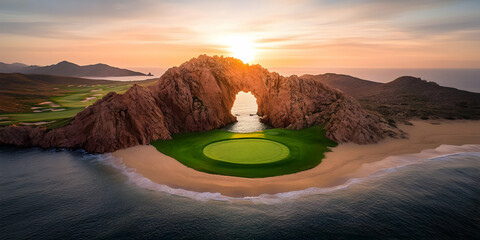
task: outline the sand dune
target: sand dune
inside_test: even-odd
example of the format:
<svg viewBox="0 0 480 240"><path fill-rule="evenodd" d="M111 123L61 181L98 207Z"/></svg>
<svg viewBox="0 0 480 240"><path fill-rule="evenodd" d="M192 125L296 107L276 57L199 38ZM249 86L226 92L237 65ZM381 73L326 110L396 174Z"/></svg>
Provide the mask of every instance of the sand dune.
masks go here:
<svg viewBox="0 0 480 240"><path fill-rule="evenodd" d="M116 158L120 158L127 167L136 169L136 172L157 183L166 185L173 188L179 188L199 192L212 192L234 197L254 196L300 190L312 187L318 187L322 188L338 186L353 178L365 177L382 169L403 164L402 159L408 158L408 154L428 158L452 153L452 149L447 147L437 148L441 145L452 145L479 144L464 148L464 151L480 152L480 121L414 121L413 126L405 125L398 126L410 135L408 139L388 139L376 144L364 145L350 144L341 144L337 147L333 148L320 165L310 170L288 175L257 179L253 179L216 175L196 171L183 165L174 159L159 152L152 146L139 146L117 151L111 154ZM402 156L401 158L391 156Z"/></svg>

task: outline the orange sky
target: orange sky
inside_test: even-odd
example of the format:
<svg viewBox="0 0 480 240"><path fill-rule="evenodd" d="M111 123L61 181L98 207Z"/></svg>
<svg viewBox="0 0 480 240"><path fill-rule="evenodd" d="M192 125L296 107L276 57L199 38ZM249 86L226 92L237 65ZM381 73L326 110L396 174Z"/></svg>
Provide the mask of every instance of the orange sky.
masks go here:
<svg viewBox="0 0 480 240"><path fill-rule="evenodd" d="M49 1L0 0L0 62L22 62L28 64L47 65L66 60L82 65L101 62L120 67L170 67L202 54L231 56L234 39L247 39L254 50L253 63L259 63L266 67L324 67L389 68L480 68L480 6L480 1L407 0L403 1L358 0L342 1L325 0L321 1L296 0L276 1L158 1L151 0L129 1L125 0L83 1L55 0Z"/></svg>

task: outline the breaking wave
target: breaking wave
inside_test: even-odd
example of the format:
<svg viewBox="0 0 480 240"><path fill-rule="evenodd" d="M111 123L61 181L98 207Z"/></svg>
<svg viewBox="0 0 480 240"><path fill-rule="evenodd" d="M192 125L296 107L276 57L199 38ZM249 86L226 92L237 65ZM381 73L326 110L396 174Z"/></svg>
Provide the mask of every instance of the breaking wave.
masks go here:
<svg viewBox="0 0 480 240"><path fill-rule="evenodd" d="M324 194L345 189L353 185L369 179L380 178L399 169L415 164L424 163L430 161L436 161L447 160L452 156L472 156L480 158L480 145L469 144L460 146L448 145L442 145L434 149L429 149L421 151L420 153L408 154L397 156L391 156L375 162L365 164L358 170L374 170L372 174L364 177L352 178L340 185L332 187L323 188L313 187L301 190L285 192L273 194L262 194L257 196L243 197L233 197L222 195L221 193L203 192L197 192L178 188L174 188L163 184L158 184L139 174L133 168L129 168L124 165L121 159L116 158L109 154L96 155L98 161L111 166L117 169L127 176L130 182L140 187L151 190L189 198L201 201L207 201L212 200L219 201L240 202L244 201L257 203L272 204L311 195Z"/></svg>

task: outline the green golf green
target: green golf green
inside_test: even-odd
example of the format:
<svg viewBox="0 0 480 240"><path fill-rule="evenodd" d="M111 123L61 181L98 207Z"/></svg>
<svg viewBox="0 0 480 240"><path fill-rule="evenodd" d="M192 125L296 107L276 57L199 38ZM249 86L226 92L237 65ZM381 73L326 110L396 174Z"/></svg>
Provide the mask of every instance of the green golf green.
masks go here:
<svg viewBox="0 0 480 240"><path fill-rule="evenodd" d="M244 164L255 164L276 162L285 158L289 155L289 148L282 144L271 140L249 138L244 139L234 139L215 142L208 145L203 149L203 153L208 157L216 160L233 163Z"/></svg>
<svg viewBox="0 0 480 240"><path fill-rule="evenodd" d="M289 174L310 169L320 164L324 157L324 153L330 151L330 147L338 145L326 137L324 128L317 126L300 130L272 129L251 133L235 133L222 130L216 130L205 132L201 132L174 134L171 140L159 140L152 142L153 146L163 153L174 158L186 166L207 173L252 178L261 178Z"/></svg>

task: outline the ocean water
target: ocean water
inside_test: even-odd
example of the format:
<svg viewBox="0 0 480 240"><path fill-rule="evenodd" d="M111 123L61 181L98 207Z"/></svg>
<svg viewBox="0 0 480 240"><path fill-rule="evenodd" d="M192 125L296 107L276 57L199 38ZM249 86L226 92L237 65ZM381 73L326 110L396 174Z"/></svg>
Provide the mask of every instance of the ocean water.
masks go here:
<svg viewBox="0 0 480 240"><path fill-rule="evenodd" d="M377 163L384 168L367 177L352 179L340 185L328 188L310 188L297 191L240 198L233 198L217 193L189 191L154 183L126 167L117 159L108 154L91 154L78 150L0 147L0 239L234 239L480 239L480 145L449 146L443 145L434 150L426 150L418 154L387 158ZM267 129L256 114L256 99L250 93L239 93L232 111L239 121L225 128L230 131L245 132Z"/></svg>
<svg viewBox="0 0 480 240"><path fill-rule="evenodd" d="M125 69L128 69L146 74L150 73L154 76L133 76L113 77L88 77L86 78L103 80L122 81L136 81L147 80L155 78L159 78L167 69L168 68L158 67L128 67Z"/></svg>
<svg viewBox="0 0 480 240"><path fill-rule="evenodd" d="M271 126L260 121L260 118L257 114L257 106L256 99L251 92L240 92L236 95L236 99L232 108L231 113L237 117L237 122L227 125L222 129L233 132L244 133L260 131L271 128Z"/></svg>
<svg viewBox="0 0 480 240"><path fill-rule="evenodd" d="M410 164L391 167L363 179L357 179L342 187L326 189L306 190L277 195L277 201L272 201L273 196L260 196L256 198L215 200L212 195L197 193L197 197L186 197L169 192L143 187L149 180L131 178L107 155L88 154L82 151L27 149L0 147L0 239L223 239L474 239L478 239L480 232L480 152L463 152L465 147L443 146L451 150L452 154L425 159L408 157Z"/></svg>
<svg viewBox="0 0 480 240"><path fill-rule="evenodd" d="M123 76L121 77L85 77L85 78L98 80L102 80L119 81L140 81L152 79L157 78L159 78L159 76Z"/></svg>

